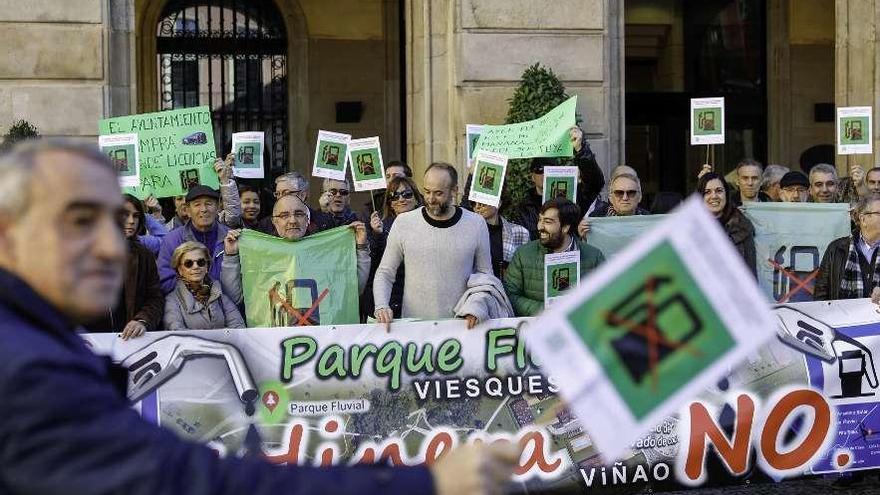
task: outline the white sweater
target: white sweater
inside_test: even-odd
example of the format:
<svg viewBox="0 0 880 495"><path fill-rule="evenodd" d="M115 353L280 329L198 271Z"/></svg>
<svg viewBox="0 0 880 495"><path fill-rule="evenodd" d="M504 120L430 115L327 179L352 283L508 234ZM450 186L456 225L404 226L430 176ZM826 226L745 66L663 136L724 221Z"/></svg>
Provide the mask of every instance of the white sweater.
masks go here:
<svg viewBox="0 0 880 495"><path fill-rule="evenodd" d="M383 257L376 273L373 288L376 309L387 308L398 267L403 263L405 270L402 316L407 318L438 319L455 317L453 309L467 287L468 278L474 273L492 274L489 233L484 218L461 208L452 219L444 222L429 219L423 207L397 216L391 228Z"/></svg>

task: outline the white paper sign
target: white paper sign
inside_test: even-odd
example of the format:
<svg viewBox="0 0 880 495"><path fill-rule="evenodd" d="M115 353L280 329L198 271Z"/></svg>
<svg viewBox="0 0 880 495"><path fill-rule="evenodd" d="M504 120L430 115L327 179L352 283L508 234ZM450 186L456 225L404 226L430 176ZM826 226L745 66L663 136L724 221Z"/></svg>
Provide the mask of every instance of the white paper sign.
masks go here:
<svg viewBox="0 0 880 495"><path fill-rule="evenodd" d="M103 153L107 153L110 159L117 168L120 187L140 187L139 148L138 134L115 134L113 135L105 135L99 136L99 147Z"/></svg>
<svg viewBox="0 0 880 495"><path fill-rule="evenodd" d="M466 161L468 169L470 171L473 164L473 157L477 142L483 130L483 125L466 124Z"/></svg>
<svg viewBox="0 0 880 495"><path fill-rule="evenodd" d="M348 163L348 147L351 140L351 135L319 130L314 159L312 173L313 176L342 181L346 180L346 171Z"/></svg>
<svg viewBox="0 0 880 495"><path fill-rule="evenodd" d="M580 271L580 252L579 250L548 254L544 258L544 294L545 308L549 307L565 295L572 289L579 285Z"/></svg>
<svg viewBox="0 0 880 495"><path fill-rule="evenodd" d="M381 152L380 142L378 136L351 140L349 144L348 163L351 163L353 182L355 191L363 191L381 189L386 187L384 164Z"/></svg>
<svg viewBox="0 0 880 495"><path fill-rule="evenodd" d="M529 351L543 363L544 373L555 378L567 403L608 462L618 459L641 436L727 374L729 370L775 335L775 324L766 301L751 273L715 218L710 215L701 198L694 196L661 224L590 274L579 286L548 309L524 333Z"/></svg>
<svg viewBox="0 0 880 495"><path fill-rule="evenodd" d="M691 99L690 123L691 135L691 145L700 145L721 144L725 143L725 105L723 96L716 98L699 98Z"/></svg>
<svg viewBox="0 0 880 495"><path fill-rule="evenodd" d="M568 199L569 201L576 202L577 194L577 183L579 171L577 167L548 166L544 168L544 182L542 202L545 202L551 199L560 197Z"/></svg>
<svg viewBox="0 0 880 495"><path fill-rule="evenodd" d="M246 178L264 178L263 160L264 140L264 132L239 132L232 134L232 152L234 156L233 169L233 173L235 177Z"/></svg>
<svg viewBox="0 0 880 495"><path fill-rule="evenodd" d="M473 172L469 200L497 207L500 203L507 165L507 156L500 154L481 150L473 157L476 164Z"/></svg>
<svg viewBox="0 0 880 495"><path fill-rule="evenodd" d="M842 155L857 154L872 154L873 131L872 124L872 106L862 107L843 107L837 108L836 129L838 154Z"/></svg>

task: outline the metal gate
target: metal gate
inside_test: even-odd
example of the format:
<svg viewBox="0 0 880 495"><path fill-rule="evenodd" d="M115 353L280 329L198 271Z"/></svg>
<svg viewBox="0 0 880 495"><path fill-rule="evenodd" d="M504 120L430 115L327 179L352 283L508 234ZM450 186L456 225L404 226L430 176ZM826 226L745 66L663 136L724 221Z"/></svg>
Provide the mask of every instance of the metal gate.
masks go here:
<svg viewBox="0 0 880 495"><path fill-rule="evenodd" d="M158 87L161 110L207 105L211 108L216 146L221 156L231 151L231 133L241 131L264 131L266 138L266 166L267 180L285 171L288 151L287 38L282 16L272 0L170 0L165 6L157 27Z"/></svg>

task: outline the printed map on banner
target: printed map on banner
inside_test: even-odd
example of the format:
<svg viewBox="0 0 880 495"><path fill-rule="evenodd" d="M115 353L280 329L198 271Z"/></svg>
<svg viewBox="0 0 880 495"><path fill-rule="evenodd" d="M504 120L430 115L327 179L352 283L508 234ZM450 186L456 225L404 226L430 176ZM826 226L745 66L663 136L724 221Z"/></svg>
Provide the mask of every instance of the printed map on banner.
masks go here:
<svg viewBox="0 0 880 495"><path fill-rule="evenodd" d="M608 460L616 460L640 436L725 375L729 369L761 346L773 333L774 324L765 301L751 275L734 258L737 253L718 223L707 211L700 198L692 197L663 223L594 272L577 289L546 311L535 324L542 331L524 334L530 349L559 381L564 398Z"/></svg>

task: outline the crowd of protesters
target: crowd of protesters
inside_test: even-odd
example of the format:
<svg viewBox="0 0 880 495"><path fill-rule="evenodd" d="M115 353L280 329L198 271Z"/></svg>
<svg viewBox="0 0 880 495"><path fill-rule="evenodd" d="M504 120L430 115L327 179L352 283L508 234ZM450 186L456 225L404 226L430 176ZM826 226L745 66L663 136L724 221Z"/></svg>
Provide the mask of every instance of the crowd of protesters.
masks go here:
<svg viewBox="0 0 880 495"><path fill-rule="evenodd" d="M605 198L606 179L580 128L574 126L569 133L574 153L571 159L534 158L529 167L532 186L521 203L505 208L467 201L468 187L460 194L458 172L452 164L430 163L418 187L410 166L397 160L385 167L387 188L374 191L363 215L351 207L352 189L350 181L323 180L318 210L309 206L309 179L296 171L275 178L274 205L267 209L257 188L234 182L231 155L214 163L220 190L200 185L173 199L173 217L165 219L158 201L125 195L125 217L120 221L129 246L128 276L117 306L108 309L106 317L87 326L90 331L113 331L128 339L152 330L236 328L247 326L247 310L242 290L238 240L243 228L293 241L333 228L347 226L355 231L360 319L388 324L399 318L436 319L459 317L467 320L469 328L489 318L537 315L544 307L544 256L567 251L579 251L581 277L585 277L605 260L603 253L589 242L592 218L669 213L683 198L675 193L658 193L649 209L643 205L642 183L635 169L624 165L612 169ZM830 243L816 278L814 299L821 300L866 297L880 284L877 255L880 238L880 168L851 168L850 177L839 179L834 165L816 163L806 174L777 164L764 167L752 158L739 161L730 181L707 164L699 171L696 193L702 196L707 210L715 216L753 275L757 272L754 226L741 210L749 202L850 203L853 234ZM544 201L544 168L562 165L577 167L579 174L576 201L554 198Z"/></svg>

